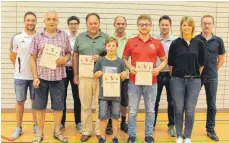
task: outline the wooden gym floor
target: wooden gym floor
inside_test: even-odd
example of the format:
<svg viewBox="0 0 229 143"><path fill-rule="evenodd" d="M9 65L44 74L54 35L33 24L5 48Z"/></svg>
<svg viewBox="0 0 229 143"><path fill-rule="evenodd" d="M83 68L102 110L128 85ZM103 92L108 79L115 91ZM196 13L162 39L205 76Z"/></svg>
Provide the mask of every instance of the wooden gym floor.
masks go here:
<svg viewBox="0 0 229 143"><path fill-rule="evenodd" d="M25 113L23 120L23 130L24 134L18 139L13 141L11 139L11 135L14 130L16 125L15 119L15 113L2 113L1 126L1 139L2 143L7 142L21 142L25 143L27 142L31 142L35 135L32 131L33 124L32 119L31 113ZM195 118L195 123L192 135L192 143L214 143L214 141L211 141L206 135L205 127L205 123L206 113L196 113ZM167 132L167 113L160 113L158 117L157 125L155 131L153 135L156 143L175 143L176 138L169 136ZM216 122L216 132L220 139L219 143L229 143L229 113L228 112L224 113L217 113ZM65 136L67 136L69 140L69 143L79 143L81 134L76 131L74 123L74 117L72 113L67 113L67 118L66 127L63 131ZM52 135L53 123L53 118L52 113L46 113L46 120L45 125L44 138L43 143L57 143L58 141L54 139ZM144 127L145 113L139 113L137 121L137 138L136 143L144 143ZM120 143L124 143L127 141L128 135L121 131L120 130L119 139ZM94 134L87 143L96 143L98 142ZM107 136L107 143L111 143L112 136Z"/></svg>

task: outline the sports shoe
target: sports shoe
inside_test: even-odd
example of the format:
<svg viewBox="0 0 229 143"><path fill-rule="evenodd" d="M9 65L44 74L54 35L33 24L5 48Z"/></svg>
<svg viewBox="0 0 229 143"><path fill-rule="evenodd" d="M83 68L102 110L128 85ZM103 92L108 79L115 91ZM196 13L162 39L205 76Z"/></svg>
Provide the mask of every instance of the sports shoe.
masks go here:
<svg viewBox="0 0 229 143"><path fill-rule="evenodd" d="M183 143L183 138L179 136L176 141L176 143Z"/></svg>
<svg viewBox="0 0 229 143"><path fill-rule="evenodd" d="M76 127L76 128L78 132L82 132L82 126L81 122L77 124Z"/></svg>
<svg viewBox="0 0 229 143"><path fill-rule="evenodd" d="M19 137L23 134L22 129L21 127L16 127L11 137L13 140L17 139Z"/></svg>
<svg viewBox="0 0 229 143"><path fill-rule="evenodd" d="M145 143L154 143L154 138L151 136L147 137L145 137Z"/></svg>
<svg viewBox="0 0 229 143"><path fill-rule="evenodd" d="M136 137L129 137L127 143L135 143Z"/></svg>
<svg viewBox="0 0 229 143"><path fill-rule="evenodd" d="M190 138L186 138L184 141L184 143L191 143L191 139Z"/></svg>
<svg viewBox="0 0 229 143"><path fill-rule="evenodd" d="M175 132L174 126L169 126L168 132L172 137L176 137L176 130Z"/></svg>
<svg viewBox="0 0 229 143"><path fill-rule="evenodd" d="M34 124L33 129L33 133L37 133L38 129L38 125L36 124Z"/></svg>

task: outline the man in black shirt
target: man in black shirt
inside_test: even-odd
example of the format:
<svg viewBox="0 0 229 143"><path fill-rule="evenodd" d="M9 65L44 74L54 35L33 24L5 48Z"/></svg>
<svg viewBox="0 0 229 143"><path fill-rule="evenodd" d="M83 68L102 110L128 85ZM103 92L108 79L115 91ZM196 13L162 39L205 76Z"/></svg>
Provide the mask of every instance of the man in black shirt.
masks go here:
<svg viewBox="0 0 229 143"><path fill-rule="evenodd" d="M205 63L203 71L201 76L202 84L205 88L207 105L207 117L206 128L207 134L212 140L219 141L219 139L215 132L214 128L215 128L216 107L216 96L218 84L218 72L219 68L223 65L224 61L225 53L225 49L223 41L221 38L216 36L212 34L212 32L214 25L214 20L213 16L209 15L204 15L201 20L201 23L202 33L196 36L197 39L202 40L205 44Z"/></svg>

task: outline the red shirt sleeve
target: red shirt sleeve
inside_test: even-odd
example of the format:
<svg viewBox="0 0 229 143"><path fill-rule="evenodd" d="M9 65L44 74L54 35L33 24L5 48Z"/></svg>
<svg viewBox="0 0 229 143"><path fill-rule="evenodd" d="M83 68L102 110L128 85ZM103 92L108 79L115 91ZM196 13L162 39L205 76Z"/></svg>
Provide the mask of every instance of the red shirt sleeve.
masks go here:
<svg viewBox="0 0 229 143"><path fill-rule="evenodd" d="M130 40L129 38L125 46L124 50L123 55L129 57L131 52Z"/></svg>
<svg viewBox="0 0 229 143"><path fill-rule="evenodd" d="M157 53L158 57L162 57L166 56L163 45L159 40L157 51Z"/></svg>

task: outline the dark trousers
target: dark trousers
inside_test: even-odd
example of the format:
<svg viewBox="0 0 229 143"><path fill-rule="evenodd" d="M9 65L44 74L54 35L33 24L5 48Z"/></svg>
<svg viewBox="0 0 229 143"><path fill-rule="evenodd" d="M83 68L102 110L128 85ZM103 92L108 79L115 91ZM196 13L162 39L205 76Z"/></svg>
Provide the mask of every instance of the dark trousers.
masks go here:
<svg viewBox="0 0 229 143"><path fill-rule="evenodd" d="M163 86L165 86L167 95L167 100L168 106L167 110L168 114L168 122L169 120L168 126L173 126L175 125L174 120L174 107L171 93L170 84L170 79L171 77L169 72L161 72L157 77L158 86L157 91L157 96L155 104L155 119L154 126L155 128L156 124L158 113L159 104L161 96L162 90L163 90Z"/></svg>
<svg viewBox="0 0 229 143"><path fill-rule="evenodd" d="M207 110L207 115L206 130L209 131L214 130L215 126L215 122L216 112L217 111L216 108L216 96L218 84L218 78L204 77L201 78L202 81L201 84L202 82L201 86L204 85L206 94Z"/></svg>
<svg viewBox="0 0 229 143"><path fill-rule="evenodd" d="M79 97L78 86L79 85L74 84L73 79L74 77L72 67L66 67L66 72L67 76L65 80L65 90L64 103L64 107L63 114L61 122L63 124L65 124L66 118L66 107L67 91L69 82L71 83L72 95L73 95L74 103L74 110L75 124L77 124L81 122L81 105Z"/></svg>

